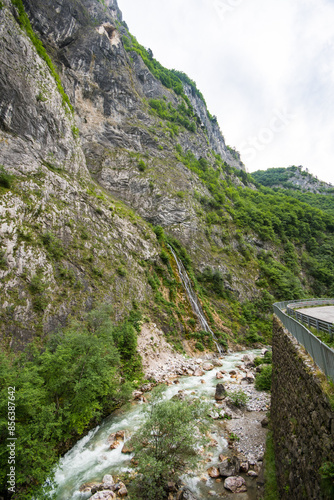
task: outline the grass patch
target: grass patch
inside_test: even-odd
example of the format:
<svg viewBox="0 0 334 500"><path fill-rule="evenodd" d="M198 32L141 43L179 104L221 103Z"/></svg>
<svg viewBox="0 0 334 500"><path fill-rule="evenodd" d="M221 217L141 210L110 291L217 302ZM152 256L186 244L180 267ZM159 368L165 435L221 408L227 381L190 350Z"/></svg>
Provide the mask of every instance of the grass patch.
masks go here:
<svg viewBox="0 0 334 500"><path fill-rule="evenodd" d="M277 485L276 475L275 458L273 440L272 432L268 430L266 441L266 448L264 458L264 470L265 488L264 495L262 500L279 500Z"/></svg>

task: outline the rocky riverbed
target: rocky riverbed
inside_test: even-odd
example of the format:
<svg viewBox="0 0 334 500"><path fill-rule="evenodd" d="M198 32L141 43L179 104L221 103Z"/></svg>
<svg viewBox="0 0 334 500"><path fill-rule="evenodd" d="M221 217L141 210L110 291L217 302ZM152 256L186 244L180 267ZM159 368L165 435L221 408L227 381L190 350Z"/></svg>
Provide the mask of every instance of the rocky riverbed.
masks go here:
<svg viewBox="0 0 334 500"><path fill-rule="evenodd" d="M255 367L252 361L256 355L261 355L261 350L249 353L229 353L222 357L188 359L180 355L175 364L156 366L152 380L134 392L131 407L118 410L78 443L63 458L56 472L56 481L58 485L55 491L57 500L80 499L104 500L122 498L127 495L127 487L134 469L130 462L133 456L127 442L135 430L139 428L144 417L142 410L146 405L150 391L160 378L165 381L164 397L168 398L175 397L182 398L187 395L204 398L210 403L210 414L212 421L210 448L204 450L197 469L187 471L178 485L172 485L168 500L199 500L217 496L231 499L252 500L258 498L258 488L263 482L261 478L266 429L262 424L270 404L270 399L267 393L257 391L254 386ZM248 397L244 406L239 407L234 404L233 393L241 391ZM217 392L222 385L225 394L217 399ZM152 336L149 330L147 336L150 341ZM166 352L166 360L170 354Z"/></svg>

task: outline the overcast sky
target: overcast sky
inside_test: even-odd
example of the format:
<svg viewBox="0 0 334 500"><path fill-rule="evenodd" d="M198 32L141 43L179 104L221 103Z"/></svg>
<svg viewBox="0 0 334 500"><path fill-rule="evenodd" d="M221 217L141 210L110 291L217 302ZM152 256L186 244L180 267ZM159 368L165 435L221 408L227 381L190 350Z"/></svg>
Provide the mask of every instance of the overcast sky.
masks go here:
<svg viewBox="0 0 334 500"><path fill-rule="evenodd" d="M239 151L248 171L301 164L320 179L334 184L334 0L118 0L119 6L131 32L143 46L151 48L156 59L168 68L181 70L194 80L204 96L211 114L216 115L227 144L234 147Z"/></svg>

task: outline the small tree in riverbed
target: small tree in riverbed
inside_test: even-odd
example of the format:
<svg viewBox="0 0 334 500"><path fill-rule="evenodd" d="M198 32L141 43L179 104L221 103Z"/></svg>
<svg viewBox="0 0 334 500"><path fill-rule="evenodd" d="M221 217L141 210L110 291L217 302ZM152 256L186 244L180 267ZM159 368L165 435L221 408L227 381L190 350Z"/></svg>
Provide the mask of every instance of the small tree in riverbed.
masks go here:
<svg viewBox="0 0 334 500"><path fill-rule="evenodd" d="M175 480L188 467L195 464L198 458L198 452L207 440L204 435L208 428L207 417L208 409L206 404L197 399L193 400L188 399L181 401L176 399L168 400L163 400L157 395L147 409L147 419L145 423L131 440L135 451L135 459L138 463L138 475L132 487L134 498L145 498L145 500L160 500L168 497L167 482Z"/></svg>

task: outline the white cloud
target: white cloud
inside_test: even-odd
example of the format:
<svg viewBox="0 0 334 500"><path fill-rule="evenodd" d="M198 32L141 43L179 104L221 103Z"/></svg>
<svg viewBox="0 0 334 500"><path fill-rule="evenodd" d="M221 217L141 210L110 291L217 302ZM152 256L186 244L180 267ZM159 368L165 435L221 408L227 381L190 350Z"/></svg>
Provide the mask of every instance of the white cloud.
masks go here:
<svg viewBox="0 0 334 500"><path fill-rule="evenodd" d="M303 165L320 178L334 184L334 170L332 166L334 155L334 66L333 62L334 42L334 3L329 0L266 0L171 0L167 2L156 0L119 0L119 6L131 31L143 45L152 49L156 58L167 67L184 71L194 80L204 95L211 113L216 115L227 142L239 149L253 139L263 139L255 155L245 163L249 170L270 168L274 166ZM277 131L271 129L271 124L277 110L294 116L285 127Z"/></svg>

